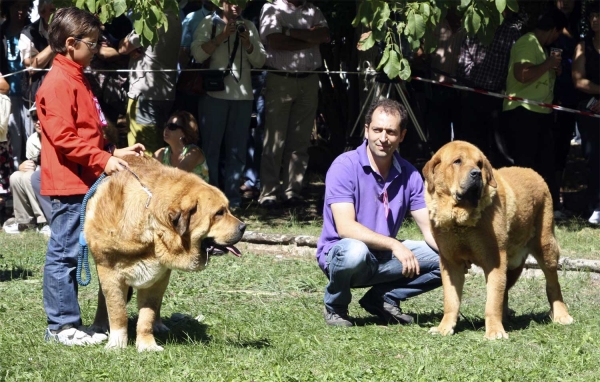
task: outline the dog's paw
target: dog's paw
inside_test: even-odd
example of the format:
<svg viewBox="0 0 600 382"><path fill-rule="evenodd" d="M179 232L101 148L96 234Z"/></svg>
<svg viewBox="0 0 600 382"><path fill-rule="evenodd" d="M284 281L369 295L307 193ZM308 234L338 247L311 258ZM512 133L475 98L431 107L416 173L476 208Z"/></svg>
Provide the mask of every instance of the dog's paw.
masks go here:
<svg viewBox="0 0 600 382"><path fill-rule="evenodd" d="M156 342L143 342L140 341L136 342L136 347L139 353L146 351L162 351L165 349L164 348L156 344Z"/></svg>
<svg viewBox="0 0 600 382"><path fill-rule="evenodd" d="M451 327L448 328L440 326L431 328L429 331L430 334L436 335L440 334L439 335L447 336L445 335L453 335L454 333L454 329Z"/></svg>
<svg viewBox="0 0 600 382"><path fill-rule="evenodd" d="M559 316L560 315L555 315L551 313L550 316L551 317L553 322L559 323L563 325L568 325L573 323L574 321L573 317L566 313Z"/></svg>
<svg viewBox="0 0 600 382"><path fill-rule="evenodd" d="M107 349L116 349L125 348L127 345L127 329L121 330L112 331L109 335L108 341L105 347Z"/></svg>
<svg viewBox="0 0 600 382"><path fill-rule="evenodd" d="M507 339L509 338L507 333L505 332L503 328L499 328L497 329L486 329L486 331L485 338L489 340L503 339Z"/></svg>

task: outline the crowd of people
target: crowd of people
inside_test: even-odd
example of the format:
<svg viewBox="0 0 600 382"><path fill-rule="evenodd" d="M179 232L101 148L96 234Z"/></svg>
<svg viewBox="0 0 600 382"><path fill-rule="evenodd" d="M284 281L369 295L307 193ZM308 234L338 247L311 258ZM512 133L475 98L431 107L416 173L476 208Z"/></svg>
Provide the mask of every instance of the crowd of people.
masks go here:
<svg viewBox="0 0 600 382"><path fill-rule="evenodd" d="M423 67L431 72L431 78L444 82L455 83L483 90L594 113L600 113L598 83L600 34L599 1L586 2L584 15L581 9L583 3L572 0L556 0L533 21L524 11L516 13L507 8L504 13L504 20L495 32L492 42L488 46L475 37L467 37L456 16L451 14L439 24L435 34L438 39L437 48ZM600 119L511 100L504 100L479 93L461 91L447 87L433 86L425 91L427 100L423 106L430 144L433 152L452 139L464 140L479 146L496 168L513 165L532 168L542 175L549 186L553 197L556 220L568 218L571 213L563 204L560 190L564 185L564 175L568 154L577 129L581 137L582 151L589 167L588 192L589 223L600 224L599 151Z"/></svg>

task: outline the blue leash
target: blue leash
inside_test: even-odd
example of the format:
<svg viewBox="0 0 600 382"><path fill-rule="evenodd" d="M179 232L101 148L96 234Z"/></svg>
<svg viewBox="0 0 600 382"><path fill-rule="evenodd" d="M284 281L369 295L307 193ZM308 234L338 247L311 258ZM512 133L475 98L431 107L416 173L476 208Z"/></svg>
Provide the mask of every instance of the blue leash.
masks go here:
<svg viewBox="0 0 600 382"><path fill-rule="evenodd" d="M103 173L91 187L84 197L81 208L80 215L80 224L79 243L80 247L78 257L76 273L76 279L79 285L86 286L91 282L91 275L89 267L88 254L88 246L84 236L83 228L84 229L86 207L88 201L95 193L97 188L105 178L106 174ZM85 272L86 280L82 280L81 276L82 268Z"/></svg>

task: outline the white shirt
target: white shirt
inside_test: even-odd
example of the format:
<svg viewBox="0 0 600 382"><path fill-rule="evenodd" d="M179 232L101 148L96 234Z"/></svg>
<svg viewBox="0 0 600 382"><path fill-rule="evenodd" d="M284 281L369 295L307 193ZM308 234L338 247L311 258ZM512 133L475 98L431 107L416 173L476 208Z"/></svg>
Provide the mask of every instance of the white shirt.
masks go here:
<svg viewBox="0 0 600 382"><path fill-rule="evenodd" d="M22 64L26 58L31 58L35 56L40 53L35 47L33 43L26 35L21 33L19 39L17 46L20 52ZM48 41L48 32L44 26L42 21L40 21L38 30L43 37Z"/></svg>

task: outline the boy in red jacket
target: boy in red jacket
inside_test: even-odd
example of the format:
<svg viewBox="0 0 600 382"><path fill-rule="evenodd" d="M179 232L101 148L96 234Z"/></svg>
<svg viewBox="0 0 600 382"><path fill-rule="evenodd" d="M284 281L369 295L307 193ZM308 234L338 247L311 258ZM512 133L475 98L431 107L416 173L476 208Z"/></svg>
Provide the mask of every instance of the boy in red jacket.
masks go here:
<svg viewBox="0 0 600 382"><path fill-rule="evenodd" d="M128 164L121 158L126 155L142 155L144 146L139 144L110 152L104 150L108 143L103 139L102 127L106 123L99 104L83 74L83 68L89 65L98 48L98 39L101 24L96 17L85 11L72 7L57 10L49 29L49 44L56 55L51 70L46 77L36 96L38 116L42 126L42 158L41 193L52 198L51 236L48 245L44 270L43 289L44 307L47 315L48 327L45 334L46 341L55 341L67 345L87 345L101 342L108 337L103 333L94 333L83 327L77 297L76 267L79 246L78 241L80 229L80 209L85 194L103 172L110 175L126 168Z"/></svg>

